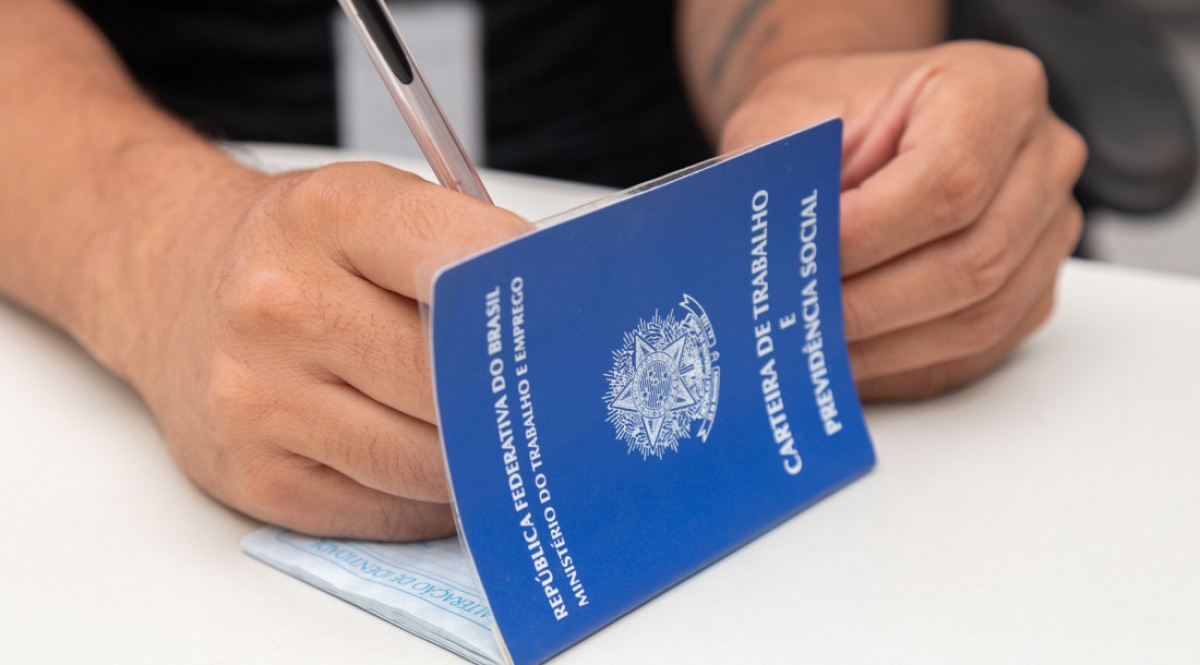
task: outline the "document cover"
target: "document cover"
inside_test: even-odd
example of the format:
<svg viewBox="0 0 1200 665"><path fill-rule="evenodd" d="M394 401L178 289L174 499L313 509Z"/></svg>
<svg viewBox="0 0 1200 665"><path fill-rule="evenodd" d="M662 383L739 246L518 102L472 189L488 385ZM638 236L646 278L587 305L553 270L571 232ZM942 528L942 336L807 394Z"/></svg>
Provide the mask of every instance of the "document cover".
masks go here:
<svg viewBox="0 0 1200 665"><path fill-rule="evenodd" d="M838 235L842 125L836 120L634 190L558 223L443 269L436 278L430 315L437 409L461 538L502 654L516 665L542 662L874 466L874 455L849 368L843 327Z"/></svg>

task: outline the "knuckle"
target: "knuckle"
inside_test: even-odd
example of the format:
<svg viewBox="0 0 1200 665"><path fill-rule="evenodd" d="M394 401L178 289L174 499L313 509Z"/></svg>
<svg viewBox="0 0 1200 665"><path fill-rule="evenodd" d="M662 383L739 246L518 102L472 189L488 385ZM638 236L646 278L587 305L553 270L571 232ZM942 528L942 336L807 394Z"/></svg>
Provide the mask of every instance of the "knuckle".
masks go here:
<svg viewBox="0 0 1200 665"><path fill-rule="evenodd" d="M1016 317L1013 311L1002 302L991 302L967 311L960 317L958 338L962 354L967 357L981 354L998 346L1009 336L1015 326Z"/></svg>
<svg viewBox="0 0 1200 665"><path fill-rule="evenodd" d="M886 256L887 248L877 228L872 224L866 222L864 215L858 214L854 205L853 192L842 196L842 216L840 229L841 245L841 254L843 274L856 275L867 267L878 262L882 256Z"/></svg>
<svg viewBox="0 0 1200 665"><path fill-rule="evenodd" d="M977 77L981 75L987 76L1003 89L1018 92L1033 100L1047 100L1049 87L1047 74L1043 61L1028 49L984 41L966 41L960 43L958 49L949 51L951 62L962 67Z"/></svg>
<svg viewBox="0 0 1200 665"><path fill-rule="evenodd" d="M317 236L357 222L375 211L370 208L381 204L390 205L396 197L392 196L396 188L404 183L425 182L417 176L377 162L342 162L328 165L298 175L287 192L286 214L291 221L311 230Z"/></svg>
<svg viewBox="0 0 1200 665"><path fill-rule="evenodd" d="M319 281L309 284L298 278L294 268L289 269L264 262L254 261L240 267L225 279L220 289L220 303L229 323L237 332L249 332L258 330L297 329L313 335L322 319L319 294L313 292L314 287L319 292Z"/></svg>
<svg viewBox="0 0 1200 665"><path fill-rule="evenodd" d="M1026 49L987 41L971 40L948 42L942 47L946 62L978 76L985 72L1002 85L1015 86L1036 98L1046 99L1049 87L1047 73L1043 62L1037 55Z"/></svg>
<svg viewBox="0 0 1200 665"><path fill-rule="evenodd" d="M873 334L877 328L880 317L879 307L873 300L862 296L846 289L843 299L843 318L847 338L852 340L865 338Z"/></svg>
<svg viewBox="0 0 1200 665"><path fill-rule="evenodd" d="M989 238L977 238L966 244L966 248L958 253L954 261L950 276L957 288L958 294L964 302L979 302L996 293L1008 279L1011 271L1011 252L1008 244L1001 239Z"/></svg>
<svg viewBox="0 0 1200 665"><path fill-rule="evenodd" d="M308 496L302 474L293 472L284 465L286 457L281 454L261 449L255 449L251 452L246 452L234 463L231 473L235 502L240 509L253 516L273 522L286 522L287 516L306 506Z"/></svg>
<svg viewBox="0 0 1200 665"><path fill-rule="evenodd" d="M936 163L934 174L937 198L942 202L942 214L936 222L948 231L956 230L977 217L988 202L986 185L989 178L989 168L981 160L965 151L948 152L943 159Z"/></svg>
<svg viewBox="0 0 1200 665"><path fill-rule="evenodd" d="M1028 50L1017 48L1010 47L1002 49L1004 65L1017 85L1031 100L1045 101L1048 97L1049 85L1047 73L1043 61L1037 56Z"/></svg>
<svg viewBox="0 0 1200 665"><path fill-rule="evenodd" d="M441 194L445 191L415 175L378 162L349 162L329 165L311 173L300 186L299 202L325 214L325 227L343 231L362 228L379 220L394 220L401 223L408 221L413 214L422 213L422 219L435 218L438 206L434 204L426 206L428 196L412 196L413 188L427 185L433 194Z"/></svg>
<svg viewBox="0 0 1200 665"><path fill-rule="evenodd" d="M356 196L358 179L348 172L352 165L341 163L326 166L301 174L294 182L289 192L289 213L293 219L341 217L341 212Z"/></svg>

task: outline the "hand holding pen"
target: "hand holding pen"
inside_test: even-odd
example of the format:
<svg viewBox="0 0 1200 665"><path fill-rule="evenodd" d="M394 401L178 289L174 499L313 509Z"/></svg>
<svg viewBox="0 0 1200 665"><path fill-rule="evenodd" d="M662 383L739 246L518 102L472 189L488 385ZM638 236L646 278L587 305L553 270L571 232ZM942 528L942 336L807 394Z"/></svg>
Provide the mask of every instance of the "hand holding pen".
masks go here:
<svg viewBox="0 0 1200 665"><path fill-rule="evenodd" d="M490 204L477 176L378 3L371 1L359 29L385 41L371 52L445 188L379 163L340 163L310 171L267 176L241 169L222 186L204 190L221 204L200 201L190 211L196 219L172 225L163 247L149 250L157 292L137 300L137 313L139 346L117 363L150 405L180 465L212 496L257 519L316 535L386 540L421 539L449 535L454 529L436 424L431 373L418 302L427 296L429 259L497 244L529 230L519 217ZM162 265L174 266L164 278Z"/></svg>

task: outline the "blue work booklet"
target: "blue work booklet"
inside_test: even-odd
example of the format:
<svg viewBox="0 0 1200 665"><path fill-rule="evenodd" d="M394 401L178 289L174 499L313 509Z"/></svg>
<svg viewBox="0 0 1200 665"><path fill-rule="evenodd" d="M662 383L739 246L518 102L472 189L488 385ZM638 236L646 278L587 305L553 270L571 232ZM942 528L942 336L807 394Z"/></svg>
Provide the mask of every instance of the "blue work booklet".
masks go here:
<svg viewBox="0 0 1200 665"><path fill-rule="evenodd" d="M842 123L834 120L725 159L697 167L568 213L562 221L443 269L435 279L430 323L438 414L460 537L453 566L412 547L328 541L268 529L247 538L246 551L479 662L530 664L546 660L874 466L875 458L850 372L843 327L838 234ZM471 640L427 619L432 607L459 617ZM421 607L398 611L377 597L384 590ZM338 575L363 582L349 591ZM402 561L400 552L418 553L418 563Z"/></svg>

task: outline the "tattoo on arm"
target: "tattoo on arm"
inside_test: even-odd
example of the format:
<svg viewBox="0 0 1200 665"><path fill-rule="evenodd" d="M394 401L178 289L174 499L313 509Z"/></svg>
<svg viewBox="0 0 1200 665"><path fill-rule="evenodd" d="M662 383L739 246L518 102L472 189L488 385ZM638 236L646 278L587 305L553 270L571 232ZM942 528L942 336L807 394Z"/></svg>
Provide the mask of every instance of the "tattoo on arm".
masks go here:
<svg viewBox="0 0 1200 665"><path fill-rule="evenodd" d="M718 87L724 77L733 53L759 14L774 0L747 0L735 14L723 41L718 49L709 69L707 80L710 89Z"/></svg>

